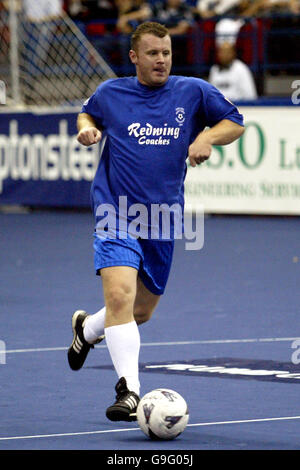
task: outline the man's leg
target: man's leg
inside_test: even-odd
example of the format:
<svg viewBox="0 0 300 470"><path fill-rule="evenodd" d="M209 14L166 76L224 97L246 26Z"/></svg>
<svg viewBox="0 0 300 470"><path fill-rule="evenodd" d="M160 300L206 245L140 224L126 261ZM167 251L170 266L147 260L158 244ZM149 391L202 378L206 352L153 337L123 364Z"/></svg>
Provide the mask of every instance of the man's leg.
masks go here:
<svg viewBox="0 0 300 470"><path fill-rule="evenodd" d="M138 363L140 344L140 336L137 325L145 322L150 318L154 309L158 302L159 297L152 294L137 277L137 270L133 268L125 266L105 268L101 270L104 297L106 309L105 320L105 334L107 346L117 373L119 377L125 377L129 389L139 394Z"/></svg>
<svg viewBox="0 0 300 470"><path fill-rule="evenodd" d="M74 338L72 344L68 352L68 356L70 367L74 370L80 369L83 365L90 349L96 343L103 340L105 336L104 332L106 319L106 305L94 314L90 315L83 311L78 311L73 315L72 324L73 322ZM159 295L155 295L146 288L141 280L137 277L136 286L136 294L133 309L133 315L137 325L140 325L150 319L159 301L160 297Z"/></svg>
<svg viewBox="0 0 300 470"><path fill-rule="evenodd" d="M116 372L118 376L119 380L116 386L116 401L106 411L107 418L113 421L131 421L136 420L136 410L139 400L140 387L139 378L139 361L140 339L138 327L134 319L133 311L136 296L137 276L137 269L127 266L115 266L101 269L101 273L104 297L106 309L105 322L105 333L106 343Z"/></svg>
<svg viewBox="0 0 300 470"><path fill-rule="evenodd" d="M134 307L134 318L138 325L148 321L151 317L160 299L160 296L154 294L148 290L138 276L137 283L137 290Z"/></svg>
<svg viewBox="0 0 300 470"><path fill-rule="evenodd" d="M133 311L136 294L137 274L136 268L125 266L102 268L101 273L104 297L106 310L105 321L105 333L106 343L114 366L119 378L123 377L125 378L129 389L139 395L138 363L140 344L140 335L133 315Z"/></svg>
<svg viewBox="0 0 300 470"><path fill-rule="evenodd" d="M134 321L133 311L137 288L137 270L129 266L114 266L101 269L101 274L104 298L106 310L105 321L105 328L106 328Z"/></svg>
<svg viewBox="0 0 300 470"><path fill-rule="evenodd" d="M138 276L136 290L136 297L135 299L133 313L135 321L139 325L149 320L161 297L150 292L144 285ZM84 324L84 336L86 341L92 344L104 335L106 312L106 308L105 306L100 310L92 315L88 315Z"/></svg>
<svg viewBox="0 0 300 470"><path fill-rule="evenodd" d="M68 359L71 369L78 370L82 367L86 359L88 353L93 344L98 341L99 337L103 338L105 333L107 345L117 372L119 371L123 372L123 367L119 365L119 360L114 358L119 355L115 350L114 344L116 344L115 337L120 337L125 334L135 339L131 346L135 358L137 347L139 351L139 335L137 331L137 326L133 316L133 308L136 295L137 273L137 269L127 266L114 266L101 269L101 273L105 305L104 309L96 314L96 318L89 322L89 317L86 312L80 310L74 313L72 320L73 336L73 340L68 352ZM140 386L132 378L134 389L138 395ZM122 324L127 325L121 328ZM131 360L128 364L132 364ZM130 350L129 346L128 355Z"/></svg>
<svg viewBox="0 0 300 470"><path fill-rule="evenodd" d="M109 419L114 421L125 420L130 421L136 419L136 409L139 399L140 388L139 375L139 364L140 336L134 313L140 324L148 320L158 302L158 297L150 293L137 278L137 270L130 267L121 266L112 268L103 268L101 272L106 309L105 330L106 343L119 380L116 386L117 398L116 402L108 408L106 414Z"/></svg>

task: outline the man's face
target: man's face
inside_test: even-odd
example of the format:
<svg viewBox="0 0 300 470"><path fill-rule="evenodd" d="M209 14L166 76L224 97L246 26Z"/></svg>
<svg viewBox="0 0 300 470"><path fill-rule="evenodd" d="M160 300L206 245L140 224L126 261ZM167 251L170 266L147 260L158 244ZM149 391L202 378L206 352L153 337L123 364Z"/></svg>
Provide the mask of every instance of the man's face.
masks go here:
<svg viewBox="0 0 300 470"><path fill-rule="evenodd" d="M169 35L162 38L147 33L141 37L138 44L137 51L131 50L129 54L132 62L136 67L137 77L141 84L149 86L161 86L167 82L170 73L172 62L171 40Z"/></svg>
<svg viewBox="0 0 300 470"><path fill-rule="evenodd" d="M235 58L235 49L233 45L229 43L222 43L217 50L217 57L219 64L225 67L230 65Z"/></svg>

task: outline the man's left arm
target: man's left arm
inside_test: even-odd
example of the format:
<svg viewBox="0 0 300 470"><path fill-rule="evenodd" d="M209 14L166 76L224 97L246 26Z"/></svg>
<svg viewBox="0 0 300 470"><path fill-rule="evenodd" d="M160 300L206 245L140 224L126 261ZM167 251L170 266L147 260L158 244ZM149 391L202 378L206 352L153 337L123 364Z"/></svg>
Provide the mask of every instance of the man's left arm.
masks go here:
<svg viewBox="0 0 300 470"><path fill-rule="evenodd" d="M227 119L224 119L209 129L201 132L192 143L189 147L188 156L190 163L192 167L202 163L210 157L213 145L227 145L238 139L244 133L244 127L234 122Z"/></svg>

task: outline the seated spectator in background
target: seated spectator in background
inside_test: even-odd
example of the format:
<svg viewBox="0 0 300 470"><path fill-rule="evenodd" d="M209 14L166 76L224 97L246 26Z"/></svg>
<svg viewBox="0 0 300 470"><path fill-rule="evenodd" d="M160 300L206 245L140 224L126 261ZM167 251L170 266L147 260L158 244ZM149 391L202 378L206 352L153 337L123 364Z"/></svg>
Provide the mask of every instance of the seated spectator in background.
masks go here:
<svg viewBox="0 0 300 470"><path fill-rule="evenodd" d="M124 34L130 34L138 25L140 23L150 18L151 14L151 9L147 2L143 0L115 0L116 5L118 9L118 16L117 27L118 31Z"/></svg>
<svg viewBox="0 0 300 470"><path fill-rule="evenodd" d="M242 17L250 17L253 15L249 15L248 12L250 8L253 8L254 4L255 6L258 0L240 0L239 4L236 6L235 11L236 16L241 18Z"/></svg>
<svg viewBox="0 0 300 470"><path fill-rule="evenodd" d="M38 2L30 0L23 0L22 4L25 17L29 22L36 23L48 21L59 18L64 15L63 3L62 0L39 0Z"/></svg>
<svg viewBox="0 0 300 470"><path fill-rule="evenodd" d="M217 45L217 64L212 66L209 74L208 81L222 92L226 98L233 102L245 100L252 100L257 98L256 86L251 72L247 65L236 57L235 42L223 41Z"/></svg>
<svg viewBox="0 0 300 470"><path fill-rule="evenodd" d="M116 20L118 16L118 10L115 4L114 0L68 0L66 4L68 13L73 19L78 20L87 21L99 19L108 20Z"/></svg>
<svg viewBox="0 0 300 470"><path fill-rule="evenodd" d="M92 11L98 19L117 19L118 13L118 9L116 5L114 0L94 0L91 2L87 2L91 4Z"/></svg>
<svg viewBox="0 0 300 470"><path fill-rule="evenodd" d="M216 16L230 15L232 12L243 0L198 0L196 6L196 10L202 19L207 19Z"/></svg>
<svg viewBox="0 0 300 470"><path fill-rule="evenodd" d="M288 66L288 73L298 75L299 73L299 68L298 64L300 59L300 52L299 35L293 33L294 28L299 29L300 23L300 15L299 0L257 0L256 6L258 10L250 11L251 14L258 16L265 16L271 18L270 25L270 31L275 33L266 35L266 47L269 64L277 64L281 67L269 67L269 73L276 75L281 73L281 69L286 71ZM286 33L276 37L274 35L280 29L286 32ZM291 35L289 32L291 29Z"/></svg>
<svg viewBox="0 0 300 470"><path fill-rule="evenodd" d="M215 24L216 44L217 46L222 44L224 42L229 42L235 45L240 30L244 24L244 20L240 18L222 18Z"/></svg>
<svg viewBox="0 0 300 470"><path fill-rule="evenodd" d="M174 68L179 67L185 67L188 53L188 43L186 34L194 23L194 17L191 6L186 4L185 0L164 0L155 2L151 9L152 11L152 20L162 24L167 28L169 33L172 38L172 59Z"/></svg>
<svg viewBox="0 0 300 470"><path fill-rule="evenodd" d="M299 0L252 0L251 4L245 9L244 14L246 16L255 16L264 14L269 13L274 13L282 11L295 14L300 14L300 4Z"/></svg>
<svg viewBox="0 0 300 470"><path fill-rule="evenodd" d="M57 33L57 25L65 14L64 6L62 0L41 0L37 1L29 0L23 0L21 4L22 6L22 16L23 20L20 25L19 34L19 42L20 60L23 70L26 75L26 82L28 87L33 91L39 87L39 81L37 77L44 73L45 67L52 60L53 54L51 54L53 46Z"/></svg>
<svg viewBox="0 0 300 470"><path fill-rule="evenodd" d="M186 4L184 0L166 0L157 2L151 7L153 20L164 24L168 29L170 35L181 35L186 33L192 25L194 21L192 10L190 6Z"/></svg>
<svg viewBox="0 0 300 470"><path fill-rule="evenodd" d="M71 18L75 20L85 18L86 15L87 17L88 11L87 7L84 6L82 1L80 0L67 0L65 3L66 12Z"/></svg>
<svg viewBox="0 0 300 470"><path fill-rule="evenodd" d="M290 9L291 13L298 15L300 14L300 1L298 0L291 0L290 5Z"/></svg>

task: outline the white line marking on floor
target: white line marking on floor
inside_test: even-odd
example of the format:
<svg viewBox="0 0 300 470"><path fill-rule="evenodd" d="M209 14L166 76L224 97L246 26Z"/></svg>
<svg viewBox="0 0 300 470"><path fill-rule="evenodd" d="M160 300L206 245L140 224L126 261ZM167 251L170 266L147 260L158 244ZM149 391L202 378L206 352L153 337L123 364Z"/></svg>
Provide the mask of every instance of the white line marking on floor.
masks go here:
<svg viewBox="0 0 300 470"><path fill-rule="evenodd" d="M232 344L253 343L276 342L287 342L293 341L300 338L298 337L283 337L281 338L260 338L238 339L227 339L205 340L184 341L164 342L156 342L142 343L141 345L142 347L171 346L194 345L209 344ZM6 350L5 353L8 354L19 353L42 352L60 351L64 351L68 349L68 347L48 347L44 348L34 348L14 349ZM108 347L105 345L96 345L95 348L99 349Z"/></svg>
<svg viewBox="0 0 300 470"><path fill-rule="evenodd" d="M20 436L0 437L0 441L14 440L29 439L52 438L61 437L66 437L101 434L123 432L140 431L140 428L128 428L108 430L88 431L83 432L63 433L52 434ZM188 424L187 427L208 426L220 425L235 424L241 424L254 423L265 422L278 421L295 420L300 419L300 416L290 416L286 417L261 418L253 419L236 420L228 421L208 422L202 423Z"/></svg>

